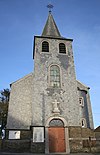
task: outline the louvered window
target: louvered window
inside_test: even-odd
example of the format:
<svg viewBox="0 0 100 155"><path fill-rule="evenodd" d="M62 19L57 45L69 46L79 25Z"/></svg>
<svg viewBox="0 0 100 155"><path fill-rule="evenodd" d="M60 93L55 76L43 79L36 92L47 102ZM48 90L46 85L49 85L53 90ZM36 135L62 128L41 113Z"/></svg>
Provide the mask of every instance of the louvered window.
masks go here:
<svg viewBox="0 0 100 155"><path fill-rule="evenodd" d="M42 43L42 52L49 52L49 43L45 41Z"/></svg>
<svg viewBox="0 0 100 155"><path fill-rule="evenodd" d="M59 53L64 53L65 55L66 51L66 47L64 43L60 43L59 46Z"/></svg>

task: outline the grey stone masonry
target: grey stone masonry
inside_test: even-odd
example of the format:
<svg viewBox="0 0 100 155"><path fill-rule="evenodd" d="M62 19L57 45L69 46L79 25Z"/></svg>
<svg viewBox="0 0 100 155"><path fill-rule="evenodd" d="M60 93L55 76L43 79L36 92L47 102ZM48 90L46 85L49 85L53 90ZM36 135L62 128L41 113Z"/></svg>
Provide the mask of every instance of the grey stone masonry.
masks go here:
<svg viewBox="0 0 100 155"><path fill-rule="evenodd" d="M78 98L81 97L83 97L84 102L84 106L80 106L80 110L79 113L80 117L80 121L81 123L81 119L84 118L85 118L86 122L86 127L89 128L94 129L93 119L92 112L91 103L89 94L89 90L90 88L83 84L79 81L77 81L78 94Z"/></svg>
<svg viewBox="0 0 100 155"><path fill-rule="evenodd" d="M49 13L48 19L45 26L43 31L42 36L34 36L34 72L11 84L11 89L10 100L9 104L7 124L7 129L30 129L30 126L43 126L47 127L49 125L49 121L54 118L63 120L65 126L82 126L82 119L86 120L86 127L93 129L93 120L89 92L88 93L89 88L78 81L76 79L73 54L72 43L73 39L67 39L62 37L57 27L52 15ZM50 82L50 67L55 64L60 70L60 87L51 87ZM42 52L42 44L45 40L48 46L49 52ZM59 53L59 45L63 44L65 49L66 53ZM83 97L84 101L84 107L80 107L79 102L79 97Z"/></svg>
<svg viewBox="0 0 100 155"><path fill-rule="evenodd" d="M32 83L33 75L32 73L19 80L13 83L12 82L11 90L9 106L8 112L7 127L9 129L29 129L31 124L32 114L31 106L32 104Z"/></svg>
<svg viewBox="0 0 100 155"><path fill-rule="evenodd" d="M72 44L73 39L68 39L61 36L50 10L49 15L45 26L43 30L42 36L34 36L34 45L33 49L34 69L33 73L29 74L15 82L11 84L11 89L9 105L7 122L5 138L3 141L2 146L3 151L8 151L24 152L24 151L36 153L43 153L48 154L53 152L56 153L62 153L68 154L71 152L99 152L99 141L96 141L93 129L93 120L89 92L89 88L80 82L76 80L76 75L75 70L73 53ZM60 145L65 148L58 149Z"/></svg>
<svg viewBox="0 0 100 155"><path fill-rule="evenodd" d="M69 126L79 126L79 108L77 90L77 83L75 73L73 56L72 47L72 41L70 40L65 39L47 38L39 37L35 37L35 42L34 47L35 51L34 64L34 76L33 81L34 85L33 88L33 97L32 108L33 118L32 125L36 126L40 126L45 125L47 120L51 117L55 116L55 113L53 113L53 108L52 104L55 100L56 99L59 103L60 114L56 114L60 117L63 117L67 122L68 127ZM50 87L50 78L49 80L50 73L49 68L50 70L50 65L54 65L52 64L60 66L61 86L60 88L54 88ZM46 40L49 44L49 52L42 52L42 42ZM64 43L66 46L66 54L60 53L59 52L59 43Z"/></svg>

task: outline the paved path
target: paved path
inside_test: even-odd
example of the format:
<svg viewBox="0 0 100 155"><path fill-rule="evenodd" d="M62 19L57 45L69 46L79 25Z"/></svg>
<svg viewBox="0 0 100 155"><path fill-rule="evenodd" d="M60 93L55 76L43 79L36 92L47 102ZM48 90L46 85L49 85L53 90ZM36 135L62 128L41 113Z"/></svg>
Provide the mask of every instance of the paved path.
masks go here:
<svg viewBox="0 0 100 155"><path fill-rule="evenodd" d="M49 154L42 154L28 153L12 153L0 152L0 155L49 155ZM70 153L72 154L68 154L71 155L100 155L100 153ZM50 155L54 155L55 154L51 154ZM56 153L56 155L57 155L57 154ZM60 155L61 155L61 154L60 153Z"/></svg>

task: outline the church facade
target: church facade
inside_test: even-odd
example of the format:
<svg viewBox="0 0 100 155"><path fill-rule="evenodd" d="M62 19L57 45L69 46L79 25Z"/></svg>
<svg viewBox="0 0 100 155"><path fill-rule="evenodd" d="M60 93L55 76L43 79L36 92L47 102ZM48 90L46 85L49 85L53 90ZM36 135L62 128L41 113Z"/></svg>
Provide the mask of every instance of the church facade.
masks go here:
<svg viewBox="0 0 100 155"><path fill-rule="evenodd" d="M48 17L41 36L34 36L33 54L34 64L34 71L28 75L11 84L11 90L9 106L8 113L8 117L6 131L6 146L12 143L19 143L24 145L18 145L19 150L26 149L32 152L47 153L67 153L73 152L76 150L83 151L83 145L82 143L83 139L89 139L90 137L94 137L93 130L94 129L90 98L89 95L89 88L76 79L76 75L75 70L73 53L72 44L72 39L65 38L61 36L53 17L50 11Z"/></svg>

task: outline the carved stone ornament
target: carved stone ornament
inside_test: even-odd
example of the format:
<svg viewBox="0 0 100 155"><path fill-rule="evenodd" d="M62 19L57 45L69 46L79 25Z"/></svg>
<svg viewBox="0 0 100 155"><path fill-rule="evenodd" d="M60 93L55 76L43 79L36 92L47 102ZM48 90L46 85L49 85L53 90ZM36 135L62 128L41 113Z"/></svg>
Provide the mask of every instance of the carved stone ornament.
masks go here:
<svg viewBox="0 0 100 155"><path fill-rule="evenodd" d="M55 99L55 101L51 103L53 103L53 113L60 113L59 107L58 106L59 102Z"/></svg>

